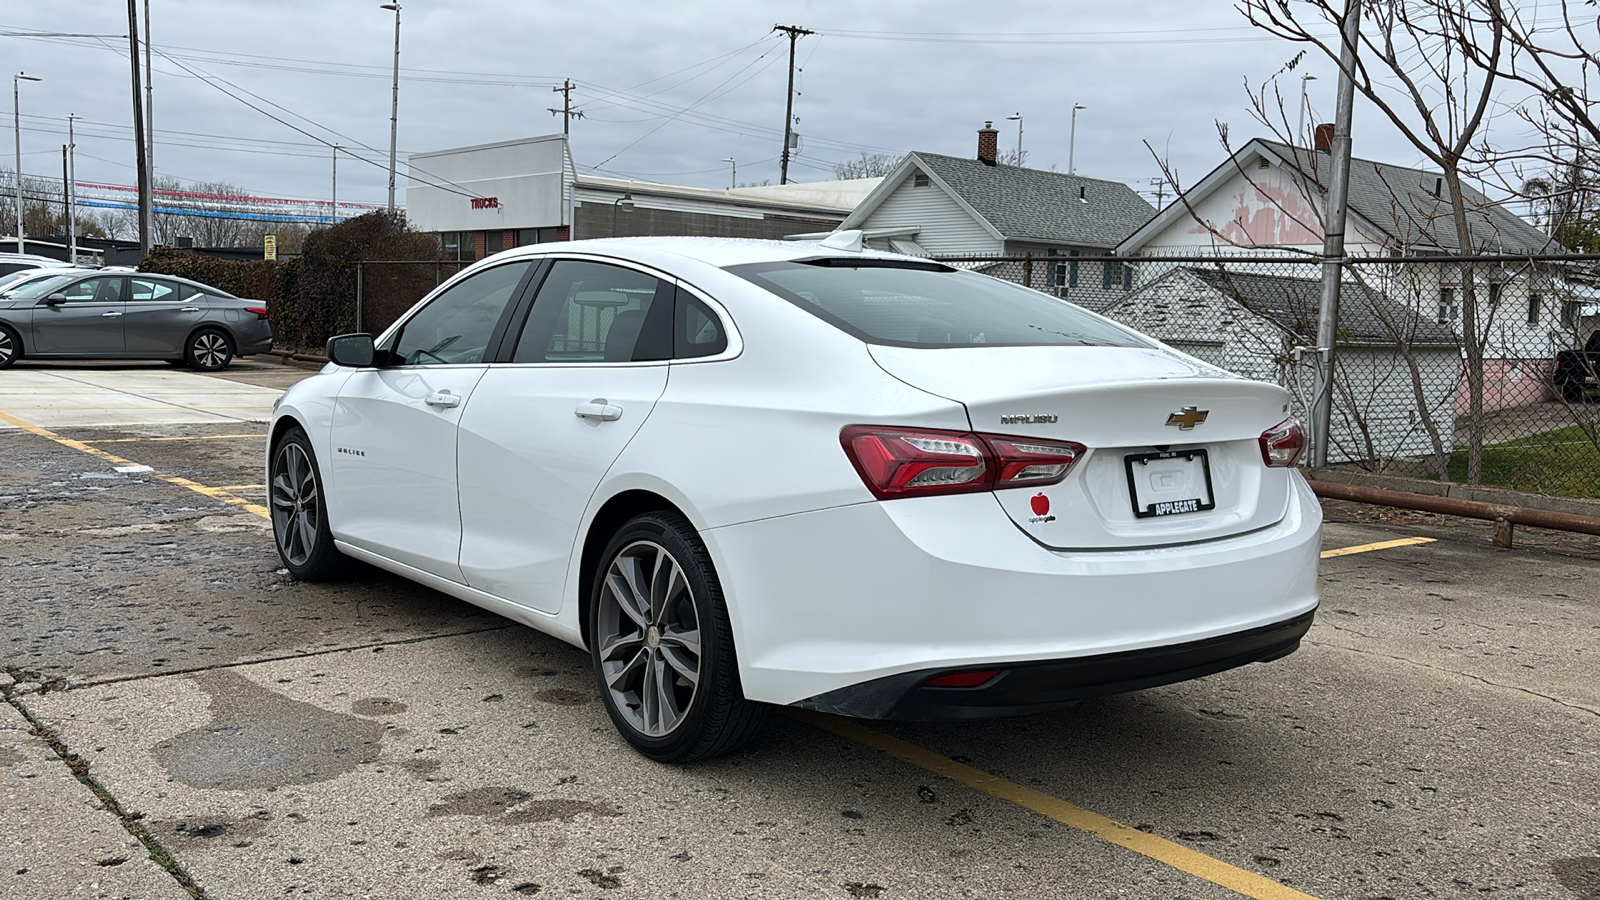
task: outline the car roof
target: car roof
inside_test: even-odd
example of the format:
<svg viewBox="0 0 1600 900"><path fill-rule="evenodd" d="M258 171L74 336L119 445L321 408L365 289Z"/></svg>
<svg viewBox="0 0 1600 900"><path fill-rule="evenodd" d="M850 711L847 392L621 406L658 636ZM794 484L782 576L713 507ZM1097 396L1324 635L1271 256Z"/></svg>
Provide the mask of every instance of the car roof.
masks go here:
<svg viewBox="0 0 1600 900"><path fill-rule="evenodd" d="M503 259L518 255L534 256L564 252L590 252L602 255L643 260L653 256L669 254L720 268L746 264L832 257L927 261L918 258L868 249L857 251L831 247L815 241L795 241L702 237L632 237L628 238L607 238L527 245L497 257Z"/></svg>
<svg viewBox="0 0 1600 900"><path fill-rule="evenodd" d="M12 263L23 262L35 264L39 268L78 268L73 264L60 260L33 254L24 254L5 252L0 252L0 262Z"/></svg>

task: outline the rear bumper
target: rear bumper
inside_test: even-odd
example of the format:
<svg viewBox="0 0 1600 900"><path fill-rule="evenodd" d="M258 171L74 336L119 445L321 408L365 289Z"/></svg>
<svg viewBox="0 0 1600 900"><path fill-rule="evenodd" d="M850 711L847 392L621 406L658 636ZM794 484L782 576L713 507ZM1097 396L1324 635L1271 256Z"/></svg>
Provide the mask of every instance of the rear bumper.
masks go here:
<svg viewBox="0 0 1600 900"><path fill-rule="evenodd" d="M703 530L720 577L735 638L742 689L752 701L858 709L853 715L922 715L896 708L910 689L935 674L974 669L1042 670L1035 676L1012 675L991 687L993 700L966 695L967 715L994 715L1001 706L1011 711L1195 677L1292 650L1298 635L1278 630L1316 609L1321 506L1298 475L1281 519L1269 527L1225 539L1135 550L1051 551L1021 532L991 494L970 494L866 503ZM1253 644L1257 632L1268 635L1265 646ZM1073 674L1072 660L1085 660L1081 673Z"/></svg>
<svg viewBox="0 0 1600 900"><path fill-rule="evenodd" d="M796 702L794 706L861 718L925 721L982 718L1025 714L1072 706L1085 699L1153 687L1201 677L1251 663L1278 659L1293 652L1311 625L1315 612L1308 612L1285 621L1224 636L1183 644L1116 653L1008 666L987 683L972 688L925 687L926 680L960 670L932 669L910 672L853 685Z"/></svg>

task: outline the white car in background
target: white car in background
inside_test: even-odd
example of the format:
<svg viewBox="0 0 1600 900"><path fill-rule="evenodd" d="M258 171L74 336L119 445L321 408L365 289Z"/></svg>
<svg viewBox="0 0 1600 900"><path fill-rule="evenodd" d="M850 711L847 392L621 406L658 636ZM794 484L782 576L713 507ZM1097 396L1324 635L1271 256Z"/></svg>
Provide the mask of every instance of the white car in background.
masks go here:
<svg viewBox="0 0 1600 900"><path fill-rule="evenodd" d="M1068 706L1089 697L1165 684L1290 654L1310 625L1317 600L1320 506L1294 467L1306 438L1281 387L1237 378L1073 305L1009 283L925 260L860 250L858 233L815 244L664 237L533 245L488 257L443 285L379 338L350 334L329 341L330 365L285 393L272 419L267 468L277 549L296 578L325 579L346 555L377 565L589 649L606 709L624 738L649 757L680 762L727 752L751 738L767 705L784 704L865 718L932 719L1008 715Z"/></svg>

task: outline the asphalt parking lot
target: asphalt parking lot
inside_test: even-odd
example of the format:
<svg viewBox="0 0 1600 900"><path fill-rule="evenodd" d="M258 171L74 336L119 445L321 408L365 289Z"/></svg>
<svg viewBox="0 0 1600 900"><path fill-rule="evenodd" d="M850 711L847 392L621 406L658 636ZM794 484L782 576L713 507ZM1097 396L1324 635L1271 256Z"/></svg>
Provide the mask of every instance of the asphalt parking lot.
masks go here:
<svg viewBox="0 0 1600 900"><path fill-rule="evenodd" d="M1324 540L1322 612L1300 651L1283 660L1033 717L957 724L864 723L809 714L776 716L752 749L684 769L653 764L628 750L605 717L583 652L461 602L368 568L337 584L299 585L280 570L263 511L264 422L274 394L311 370L245 360L216 378L151 364L19 364L0 381L0 829L0 896L9 897L785 897L1356 898L1479 897L1600 898L1600 540L1520 529L1515 550L1493 549L1486 525L1346 506L1330 507Z"/></svg>

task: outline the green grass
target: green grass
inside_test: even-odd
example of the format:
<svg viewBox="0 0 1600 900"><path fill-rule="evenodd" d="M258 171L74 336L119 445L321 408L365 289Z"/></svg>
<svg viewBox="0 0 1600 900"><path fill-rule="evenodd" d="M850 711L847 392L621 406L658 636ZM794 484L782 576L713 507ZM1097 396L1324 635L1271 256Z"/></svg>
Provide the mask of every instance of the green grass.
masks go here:
<svg viewBox="0 0 1600 900"><path fill-rule="evenodd" d="M1575 425L1484 447L1482 484L1558 496L1589 498L1600 498L1600 453L1580 427ZM1466 449L1457 449L1448 464L1451 481L1462 483L1466 481L1467 455Z"/></svg>

